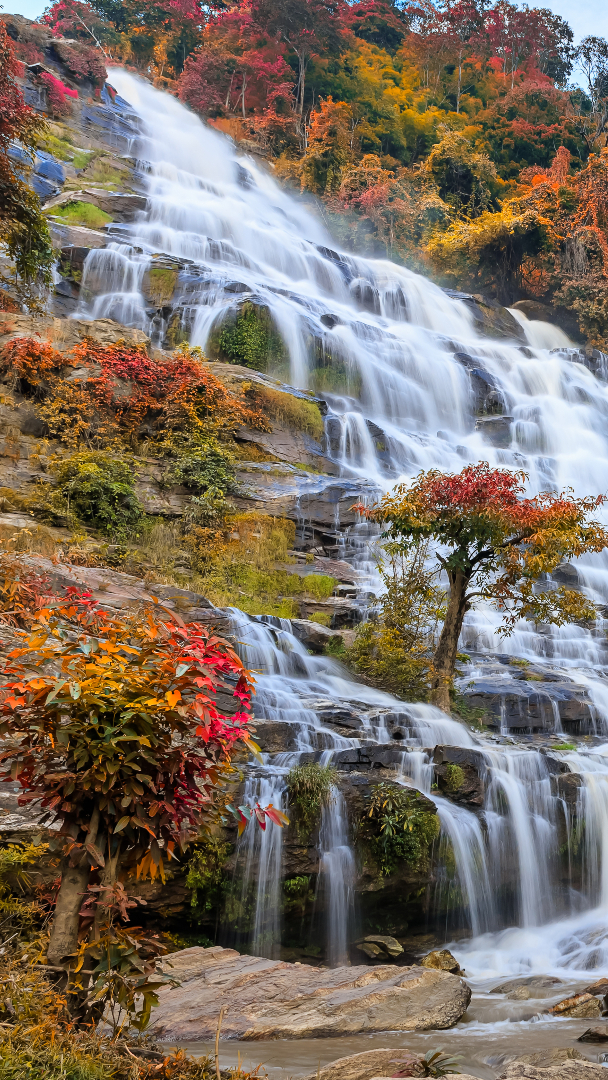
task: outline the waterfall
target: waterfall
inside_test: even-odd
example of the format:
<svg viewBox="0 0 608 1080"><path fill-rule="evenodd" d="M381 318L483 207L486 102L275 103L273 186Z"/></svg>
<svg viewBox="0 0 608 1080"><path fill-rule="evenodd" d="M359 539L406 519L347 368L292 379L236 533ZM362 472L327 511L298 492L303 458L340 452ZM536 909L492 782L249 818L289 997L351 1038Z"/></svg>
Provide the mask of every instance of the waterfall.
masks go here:
<svg viewBox="0 0 608 1080"><path fill-rule="evenodd" d="M112 82L138 115L130 151L140 162L147 186L147 208L133 223L109 226L111 245L88 255L84 268L80 317L109 316L145 330L162 346L169 322L204 349L225 320L236 315L245 299L267 309L286 349L269 372L297 387L321 391L327 402L326 449L344 475L362 484L371 499L427 467L458 472L469 461L526 470L531 494L570 486L578 496L603 493L608 475L608 357L575 348L562 331L513 311L512 339L483 336L472 299L449 293L402 266L339 251L315 215L273 180L269 170L246 157L173 98L123 70L112 69ZM424 792L435 804L453 870L437 878L437 904L475 937L457 950L469 972L582 971L608 962L608 745L553 753L578 779L577 812L572 814L543 753L505 744L515 724L507 702L520 701L525 671L508 661L543 665L536 699L545 729L568 733L558 707L566 686L587 696L590 732L608 736L607 645L603 624L537 627L522 620L508 640L499 636L500 615L479 603L467 614L461 642L471 657L462 677L464 685L491 677L499 700L501 748L431 706L405 703L353 680L337 660L308 654L287 620L232 615L243 661L257 673L256 717L260 723L284 723L292 731L291 751L248 774L246 799L286 806L285 776L295 761L382 745L402 748L394 779ZM337 792L323 812L319 840L318 904L326 910L331 962L345 958L352 924L354 860L343 798ZM242 905L255 894L249 948L280 956L280 890L284 838L277 828L261 832L248 826L236 855L243 881ZM434 788L433 748L446 745L477 752L485 770L485 804L476 811L442 796ZM572 569L578 587L599 604L608 604L608 552L582 557ZM172 266L177 276L169 314L155 312L146 298L146 273L153 265ZM376 534L364 523L350 529L348 543L358 567L371 575ZM337 705L359 718L350 734L337 733L329 715ZM571 864L565 871L557 855L567 833Z"/></svg>
<svg viewBox="0 0 608 1080"><path fill-rule="evenodd" d="M319 840L320 856L318 892L325 904L327 941L326 956L331 966L348 963L349 947L353 936L355 860L350 840L345 801L338 787L332 786L329 798L323 806Z"/></svg>

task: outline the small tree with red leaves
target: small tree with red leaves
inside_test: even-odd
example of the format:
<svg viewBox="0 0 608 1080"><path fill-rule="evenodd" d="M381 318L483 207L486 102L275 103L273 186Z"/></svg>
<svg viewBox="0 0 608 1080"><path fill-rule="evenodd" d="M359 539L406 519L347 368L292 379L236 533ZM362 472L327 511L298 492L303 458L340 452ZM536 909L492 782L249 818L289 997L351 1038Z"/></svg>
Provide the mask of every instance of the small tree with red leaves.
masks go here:
<svg viewBox="0 0 608 1080"><path fill-rule="evenodd" d="M457 658L458 642L465 614L476 597L490 601L504 614L503 634L510 633L518 619L561 625L569 621L594 618L595 609L583 594L561 586L554 589L538 588L539 579L555 570L559 563L608 546L608 531L589 515L606 500L601 496L575 499L568 493L543 493L533 498L523 498L525 474L490 468L487 462L468 466L457 475L445 475L436 470L421 473L408 485L400 485L372 509L359 508L371 519L388 525L385 534L395 551L407 551L428 540L437 544L437 560L448 576L449 598L445 619L434 656L433 701L449 711L451 686Z"/></svg>
<svg viewBox="0 0 608 1080"><path fill-rule="evenodd" d="M122 882L129 874L164 878L166 865L185 845L232 810L242 829L253 814L264 828L268 819L280 825L286 820L274 807L231 808L226 785L234 776L233 756L246 748L257 750L248 726L252 682L232 647L203 625L185 624L163 609L144 609L117 617L99 608L89 595L69 589L63 597L41 597L42 582L27 583L27 569L13 557L3 557L0 570L5 582L0 594L14 647L4 647L0 693L0 779L21 785L20 804L37 803L58 832L51 845L61 857L61 883L52 922L47 956L49 965L62 973L73 1018L90 1022L100 1001L100 990L89 983L108 974L108 954L123 964L124 943L113 915ZM228 718L217 708L216 695L221 688L235 696L235 713ZM151 1004L146 979L135 988ZM99 896L110 913L95 913ZM130 929L127 953L132 957L134 934Z"/></svg>

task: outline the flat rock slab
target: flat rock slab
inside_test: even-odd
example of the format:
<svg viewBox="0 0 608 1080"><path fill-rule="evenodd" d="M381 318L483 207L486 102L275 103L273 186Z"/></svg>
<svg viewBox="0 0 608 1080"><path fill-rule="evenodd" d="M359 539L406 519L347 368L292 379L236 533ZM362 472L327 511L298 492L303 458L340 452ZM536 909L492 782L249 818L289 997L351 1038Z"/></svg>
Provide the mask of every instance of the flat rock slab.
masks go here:
<svg viewBox="0 0 608 1080"><path fill-rule="evenodd" d="M194 947L167 956L162 967L182 984L159 991L159 1006L153 1010L151 1029L156 1037L175 1042L209 1040L215 1036L220 1008L226 1007L221 1037L256 1040L275 1038L307 1038L382 1031L419 1031L449 1028L459 1020L468 1006L472 994L465 981L444 971L390 965L341 967L332 970L241 955L231 949Z"/></svg>

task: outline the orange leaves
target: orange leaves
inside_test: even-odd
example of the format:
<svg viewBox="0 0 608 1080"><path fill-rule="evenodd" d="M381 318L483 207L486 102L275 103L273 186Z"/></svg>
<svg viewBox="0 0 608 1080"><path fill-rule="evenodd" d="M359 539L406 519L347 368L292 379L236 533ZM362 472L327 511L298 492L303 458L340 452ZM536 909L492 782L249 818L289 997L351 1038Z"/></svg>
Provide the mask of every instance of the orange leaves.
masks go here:
<svg viewBox="0 0 608 1080"><path fill-rule="evenodd" d="M118 343L105 347L85 338L67 359L50 345L35 338L20 338L9 342L0 352L0 372L8 372L24 393L38 401L37 408L49 431L70 446L79 446L85 438L91 446L106 446L118 440L129 446L137 439L142 425L151 426L159 437L166 437L167 432L227 432L242 424L269 430L261 413L223 385L198 357L183 351L163 360L151 359L143 347ZM75 383L64 381L67 367L83 369L86 375Z"/></svg>
<svg viewBox="0 0 608 1080"><path fill-rule="evenodd" d="M139 873L162 873L158 844L181 844L222 812L216 797L231 776L234 751L247 744L249 685L242 663L227 643L204 627L194 624L178 626L155 613L153 636L149 612L116 617L99 610L89 596L70 589L65 596L52 598L40 612L41 622L32 615L20 647L4 658L3 682L0 686L0 736L11 735L10 746L0 754L0 779L17 778L26 799L36 799L61 825L61 837L69 837L73 864L83 855L102 866L94 850L89 850L88 824L96 807L102 817L98 835L120 837L122 858L139 866ZM228 719L216 708L216 691L232 689L237 682L237 722ZM16 573L20 564L15 560L11 566ZM107 860L107 851L100 849L100 857Z"/></svg>

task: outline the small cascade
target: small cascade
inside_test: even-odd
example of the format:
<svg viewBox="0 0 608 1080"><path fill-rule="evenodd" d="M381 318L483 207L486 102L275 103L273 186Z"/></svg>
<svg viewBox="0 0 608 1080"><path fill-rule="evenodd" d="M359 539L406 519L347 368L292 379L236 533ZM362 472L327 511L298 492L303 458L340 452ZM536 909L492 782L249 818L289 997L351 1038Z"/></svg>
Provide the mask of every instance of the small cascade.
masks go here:
<svg viewBox="0 0 608 1080"><path fill-rule="evenodd" d="M319 838L319 872L317 890L317 900L325 910L327 943L326 957L331 967L349 962L349 947L354 935L354 905L355 859L350 839L350 831L344 798L338 787L332 786L329 798L323 807Z"/></svg>
<svg viewBox="0 0 608 1080"><path fill-rule="evenodd" d="M236 878L241 882L241 910L246 912L252 900L254 911L248 946L253 954L275 959L280 959L281 928L282 836L280 830L271 828L263 829L250 825L243 834L237 850ZM247 779L243 796L244 804L249 806L273 804L277 809L285 810L285 779L288 769L274 766L264 768L265 776L254 775Z"/></svg>

